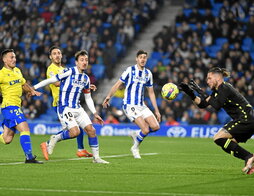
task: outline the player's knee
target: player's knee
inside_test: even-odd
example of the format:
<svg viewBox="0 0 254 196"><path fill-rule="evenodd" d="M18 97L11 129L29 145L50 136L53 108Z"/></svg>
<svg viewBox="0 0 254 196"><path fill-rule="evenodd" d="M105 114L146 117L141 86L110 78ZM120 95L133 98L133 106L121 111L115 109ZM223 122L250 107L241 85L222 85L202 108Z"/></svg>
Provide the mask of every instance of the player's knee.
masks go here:
<svg viewBox="0 0 254 196"><path fill-rule="evenodd" d="M4 138L4 143L6 144L10 144L12 142L12 138L10 137L6 137L8 138Z"/></svg>
<svg viewBox="0 0 254 196"><path fill-rule="evenodd" d="M94 127L93 127L86 129L87 135L90 137L95 137L96 135L96 131Z"/></svg>
<svg viewBox="0 0 254 196"><path fill-rule="evenodd" d="M219 146L223 147L225 143L227 140L227 138L218 138L213 141Z"/></svg>
<svg viewBox="0 0 254 196"><path fill-rule="evenodd" d="M77 128L69 130L70 137L72 138L76 137L80 134L80 130Z"/></svg>
<svg viewBox="0 0 254 196"><path fill-rule="evenodd" d="M151 132L155 132L159 130L160 129L160 125L155 125L157 126L153 126L149 128L150 133Z"/></svg>

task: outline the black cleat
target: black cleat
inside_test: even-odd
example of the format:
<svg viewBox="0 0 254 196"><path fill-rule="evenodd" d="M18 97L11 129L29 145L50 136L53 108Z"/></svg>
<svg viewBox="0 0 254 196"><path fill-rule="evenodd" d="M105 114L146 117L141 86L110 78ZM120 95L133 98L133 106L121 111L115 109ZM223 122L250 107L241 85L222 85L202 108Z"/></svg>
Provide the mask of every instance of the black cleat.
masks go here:
<svg viewBox="0 0 254 196"><path fill-rule="evenodd" d="M44 164L42 163L44 162L36 160L36 156L33 157L35 158L28 160L30 159L26 159L25 161L26 165L28 163L40 164Z"/></svg>

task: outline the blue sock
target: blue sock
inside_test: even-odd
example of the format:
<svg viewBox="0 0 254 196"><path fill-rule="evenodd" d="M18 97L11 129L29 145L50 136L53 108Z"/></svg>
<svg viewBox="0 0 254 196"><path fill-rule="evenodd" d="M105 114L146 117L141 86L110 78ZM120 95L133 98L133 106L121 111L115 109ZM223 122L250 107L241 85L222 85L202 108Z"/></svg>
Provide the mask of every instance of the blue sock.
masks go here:
<svg viewBox="0 0 254 196"><path fill-rule="evenodd" d="M31 145L30 132L26 131L24 131L20 133L20 143L25 155L27 160L30 160L34 158L34 156L32 154L32 149Z"/></svg>
<svg viewBox="0 0 254 196"><path fill-rule="evenodd" d="M90 137L88 137L89 145L91 148L94 147L98 147L99 145L98 144L98 140L97 136L92 138Z"/></svg>
<svg viewBox="0 0 254 196"><path fill-rule="evenodd" d="M69 130L64 130L64 132L63 130L61 134L60 132L60 135L62 139L62 140L66 140L71 139L70 135L69 134Z"/></svg>
<svg viewBox="0 0 254 196"><path fill-rule="evenodd" d="M57 135L63 132L65 130L62 130L60 131L55 135Z"/></svg>
<svg viewBox="0 0 254 196"><path fill-rule="evenodd" d="M155 130L152 130L149 126L149 133L156 132L158 130L153 131Z"/></svg>
<svg viewBox="0 0 254 196"><path fill-rule="evenodd" d="M147 135L143 134L141 130L137 136L137 139L140 144Z"/></svg>
<svg viewBox="0 0 254 196"><path fill-rule="evenodd" d="M83 129L80 128L80 133L77 137L77 143L78 149L84 149L83 139L83 135L84 135Z"/></svg>

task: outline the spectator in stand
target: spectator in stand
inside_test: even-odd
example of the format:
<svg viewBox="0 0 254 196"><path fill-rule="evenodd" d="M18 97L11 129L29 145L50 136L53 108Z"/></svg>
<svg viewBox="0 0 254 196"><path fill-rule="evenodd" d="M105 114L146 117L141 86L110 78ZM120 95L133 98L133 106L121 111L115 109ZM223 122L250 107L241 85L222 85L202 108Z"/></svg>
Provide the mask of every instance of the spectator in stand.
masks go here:
<svg viewBox="0 0 254 196"><path fill-rule="evenodd" d="M107 117L105 121L104 120L104 124L119 124L119 122L110 112L108 115L107 113Z"/></svg>
<svg viewBox="0 0 254 196"><path fill-rule="evenodd" d="M181 124L175 120L173 115L169 115L167 116L167 120L165 124L165 125L170 126L175 126Z"/></svg>

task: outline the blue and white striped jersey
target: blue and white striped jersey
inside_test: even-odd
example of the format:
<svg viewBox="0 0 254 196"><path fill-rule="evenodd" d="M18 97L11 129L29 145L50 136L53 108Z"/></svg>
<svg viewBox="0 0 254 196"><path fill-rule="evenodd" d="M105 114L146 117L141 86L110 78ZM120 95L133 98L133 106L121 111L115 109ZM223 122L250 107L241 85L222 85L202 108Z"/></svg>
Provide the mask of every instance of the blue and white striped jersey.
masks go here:
<svg viewBox="0 0 254 196"><path fill-rule="evenodd" d="M145 68L141 71L139 70L137 65L135 65L127 68L123 73L120 78L120 80L124 83L126 87L123 102L123 104L137 105L142 106L144 105L144 91L145 87L152 87L153 85L153 79L152 74L150 70Z"/></svg>
<svg viewBox="0 0 254 196"><path fill-rule="evenodd" d="M67 106L71 108L79 108L80 106L80 96L83 89L90 89L90 80L88 76L84 73L79 73L77 67L74 67L70 68L64 69L64 72L56 75L56 77L60 82L59 103L58 102L59 112L62 113L63 109Z"/></svg>

